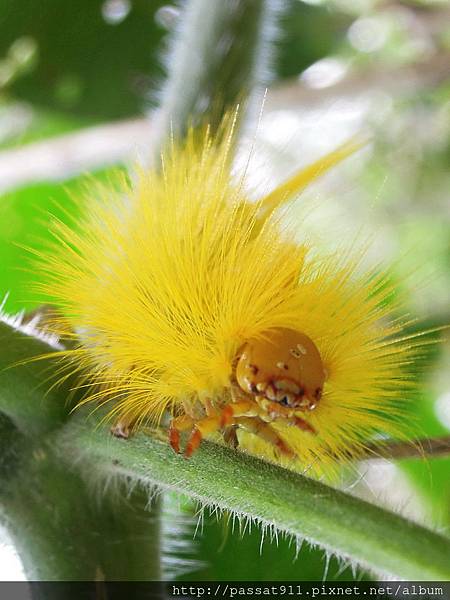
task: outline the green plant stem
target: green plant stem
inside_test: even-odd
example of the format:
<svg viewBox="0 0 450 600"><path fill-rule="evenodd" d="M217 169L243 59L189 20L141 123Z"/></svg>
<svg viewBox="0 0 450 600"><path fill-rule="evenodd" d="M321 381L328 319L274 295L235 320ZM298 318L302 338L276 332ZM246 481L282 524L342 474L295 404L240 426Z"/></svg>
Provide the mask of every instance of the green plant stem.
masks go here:
<svg viewBox="0 0 450 600"><path fill-rule="evenodd" d="M174 454L167 442L142 433L129 440L113 439L103 427L93 427L92 421L81 418L71 422L57 437L56 443L68 460L75 455L87 469L92 461L106 473L118 473L145 483L175 490L189 495L203 504L215 506L258 521L265 525L317 544L338 555L346 557L378 574L413 580L450 580L450 540L399 516L321 483L233 450L206 442L190 461Z"/></svg>
<svg viewBox="0 0 450 600"><path fill-rule="evenodd" d="M138 485L130 495L128 489L101 478L81 477L77 470L67 468L55 451L50 432L62 426L67 419L70 406L65 399L70 396L69 384L54 388L45 394L50 384L44 382L58 365L57 360L33 361L37 356L52 352L51 348L41 340L27 336L4 324L0 324L0 342L6 351L0 354L0 490L1 518L13 539L28 579L49 581L106 580L142 581L161 579L160 564L159 501L148 506L148 494ZM55 588L49 591L56 597L67 599L70 589Z"/></svg>
<svg viewBox="0 0 450 600"><path fill-rule="evenodd" d="M105 481L97 479L92 489L80 473L61 462L48 439L45 443L29 445L23 451L17 476L3 481L0 497L5 523L22 561L27 579L45 581L91 581L116 580L133 581L156 580L160 578L159 502L155 501L152 506L148 507L148 495L139 485L131 493L122 485L115 485L110 480L111 489L104 490Z"/></svg>
<svg viewBox="0 0 450 600"><path fill-rule="evenodd" d="M63 466L54 462L48 450L35 446L23 458L18 477L8 482L7 487L2 489L1 500L6 526L21 560L28 580L93 580L101 578L101 569L92 528L93 522L86 490L79 475L72 474Z"/></svg>
<svg viewBox="0 0 450 600"><path fill-rule="evenodd" d="M388 512L314 481L221 446L206 443L190 461L174 455L167 442L141 434L128 441L117 440L95 422L77 416L65 421L65 413L60 411L68 390L60 389L43 399L36 388L42 363L31 363L0 371L1 406L8 415L0 418L1 497L4 513L29 577L39 579L146 579L159 577L159 528L156 507L150 515L145 509L147 494L139 488L126 500L122 486L101 491L101 486L121 475L148 486L153 484L188 494L203 503L212 504L314 542L337 554L346 556L375 572L408 579L450 579L450 542L445 538ZM31 357L48 349L45 345L1 326L3 337L15 359L23 359L26 352L31 350ZM86 480L97 482L93 495ZM39 414L43 407L47 421Z"/></svg>
<svg viewBox="0 0 450 600"><path fill-rule="evenodd" d="M0 354L0 413L7 415L18 429L23 433L30 436L39 436L60 425L66 418L70 409L70 404L66 401L69 396L68 386L49 389L55 378L52 372L57 366L56 362L42 361L36 361L35 358L55 351L43 341L19 332L4 323L0 323L0 348L4 349Z"/></svg>
<svg viewBox="0 0 450 600"><path fill-rule="evenodd" d="M0 412L0 487L5 485L9 478L15 474L19 468L21 449L25 439L23 435L8 417Z"/></svg>
<svg viewBox="0 0 450 600"><path fill-rule="evenodd" d="M178 26L167 56L168 78L161 92L161 107L155 125L157 132L154 140L157 153L172 133L178 138L183 136L189 124L195 125L207 116L208 123L214 130L219 126L224 114L249 96L254 90L267 84L269 77L270 43L276 29L277 10L274 3L266 0L234 0L230 2L219 0L192 0L185 5L178 20Z"/></svg>

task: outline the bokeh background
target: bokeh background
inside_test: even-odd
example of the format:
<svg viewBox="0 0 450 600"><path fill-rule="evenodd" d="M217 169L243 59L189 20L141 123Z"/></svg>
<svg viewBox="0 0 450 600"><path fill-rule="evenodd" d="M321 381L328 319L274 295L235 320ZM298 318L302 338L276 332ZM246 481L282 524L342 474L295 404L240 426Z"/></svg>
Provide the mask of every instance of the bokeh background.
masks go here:
<svg viewBox="0 0 450 600"><path fill-rule="evenodd" d="M255 141L256 149L248 180L256 194L259 185L270 186L355 134L369 135L371 144L312 187L303 197L314 205L305 226L327 248L353 242L356 235L371 240L367 261L385 261L406 298L409 312L428 328L450 324L450 2L441 0L290 0L282 21L271 82L256 140L247 132L242 150ZM152 131L151 113L164 74L160 59L164 41L178 17L178 8L162 0L38 0L2 0L0 19L0 299L10 293L3 308L12 313L34 306L29 285L36 275L27 269L28 255L23 246L42 249L47 238L47 212L64 216L64 211L91 178L107 179L116 168L124 168L144 149ZM164 499L164 568L166 578L197 579L349 579L368 576L314 550L285 539L263 539L259 528L233 522L228 516L200 514L189 501L169 494ZM450 458L428 460L372 461L342 475L343 487L445 532L450 526ZM421 377L421 394L411 413L425 436L450 434L450 344L446 342L429 350L427 373ZM20 563L4 532L0 532L0 579L23 579ZM303 209L300 199L292 210L300 215Z"/></svg>

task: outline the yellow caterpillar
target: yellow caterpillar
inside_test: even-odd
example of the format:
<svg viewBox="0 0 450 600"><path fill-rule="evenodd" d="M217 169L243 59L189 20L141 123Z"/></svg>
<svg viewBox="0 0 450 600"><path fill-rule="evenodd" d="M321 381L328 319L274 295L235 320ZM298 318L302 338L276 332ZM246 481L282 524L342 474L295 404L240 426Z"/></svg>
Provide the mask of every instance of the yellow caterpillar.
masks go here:
<svg viewBox="0 0 450 600"><path fill-rule="evenodd" d="M59 335L76 339L76 345L62 353L69 370L79 372L80 382L90 390L83 402L109 403L115 434L126 436L147 421L158 423L168 411L172 416L168 438L175 451L180 451L180 431L189 431L185 454L190 457L205 436L221 432L228 443L297 469L313 465L319 472L336 460L357 456L377 434L402 435L403 402L412 384L405 371L419 344L402 336L403 326L388 299L393 290L379 272L359 273L360 254L311 255L308 242L293 244L293 231L277 215L276 209L324 171L352 153L359 145L350 142L303 170L258 202L249 202L242 182L231 178L229 150L233 134L230 128L214 140L208 130L200 136L191 132L185 142L174 145L162 155L162 170L141 170L131 184L124 181L118 190L107 186L91 191L83 218L76 228L57 222L52 227L55 240L50 251L38 261L47 278L43 290L64 316L54 321Z"/></svg>

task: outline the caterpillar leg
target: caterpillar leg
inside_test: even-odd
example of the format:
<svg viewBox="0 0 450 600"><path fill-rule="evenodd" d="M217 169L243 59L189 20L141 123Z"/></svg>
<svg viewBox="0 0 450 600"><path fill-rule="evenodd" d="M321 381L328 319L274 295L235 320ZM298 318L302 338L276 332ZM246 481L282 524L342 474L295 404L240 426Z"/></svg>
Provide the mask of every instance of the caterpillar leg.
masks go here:
<svg viewBox="0 0 450 600"><path fill-rule="evenodd" d="M236 417L243 416L256 416L260 413L260 409L254 401L250 400L238 400L225 406L220 413L221 423L221 428L233 425Z"/></svg>
<svg viewBox="0 0 450 600"><path fill-rule="evenodd" d="M254 434L268 442L272 445L276 447L279 452L284 455L292 458L296 455L294 452L271 426L260 418L258 417L237 417L234 422L247 431Z"/></svg>
<svg viewBox="0 0 450 600"><path fill-rule="evenodd" d="M257 414L258 408L252 400L242 400L227 405L221 410L212 415L200 420L196 423L185 449L185 456L190 457L200 445L201 441L205 435L221 430L234 424L235 416L246 414Z"/></svg>
<svg viewBox="0 0 450 600"><path fill-rule="evenodd" d="M188 459L199 447L203 438L207 435L219 431L224 431L224 440L236 447L237 443L236 428L241 427L265 440L274 446L284 455L293 457L295 454L274 429L262 418L270 414L273 419L281 420L286 424L298 427L303 430L315 434L313 427L302 418L292 415L292 411L284 408L275 403L262 407L252 400L246 399L236 399L236 401L226 405L222 410L215 410L212 406L208 406L207 417L197 420L187 415L183 415L172 419L169 428L169 441L175 452L180 453L180 432L192 429L184 453Z"/></svg>
<svg viewBox="0 0 450 600"><path fill-rule="evenodd" d="M231 432L236 416L247 415L257 415L260 409L252 400L240 400L227 405L221 410L217 410L208 405L207 416L201 419L196 420L189 416L185 415L172 419L169 428L169 441L173 449L179 454L180 448L180 432L192 429L192 433L189 437L185 450L185 456L190 457L199 447L202 439L208 434L223 430L229 431L229 441L237 440L236 436Z"/></svg>
<svg viewBox="0 0 450 600"><path fill-rule="evenodd" d="M206 417L196 422L187 443L185 450L185 457L188 458L197 450L204 436L214 432L218 431L222 428L220 415Z"/></svg>
<svg viewBox="0 0 450 600"><path fill-rule="evenodd" d="M194 419L188 415L183 415L171 419L169 427L169 442L171 446L176 453L180 453L180 432L185 431L192 428L195 423L195 419Z"/></svg>
<svg viewBox="0 0 450 600"><path fill-rule="evenodd" d="M276 402L269 401L265 398L258 396L256 400L262 412L261 414L268 415L273 420L278 420L288 425L295 426L302 430L313 434L317 433L314 427L304 419L294 414L291 408L287 408Z"/></svg>
<svg viewBox="0 0 450 600"><path fill-rule="evenodd" d="M288 419L288 424L292 424L293 426L297 427L302 430L310 433L315 435L318 433L312 425L302 418L297 416L293 416L292 420Z"/></svg>

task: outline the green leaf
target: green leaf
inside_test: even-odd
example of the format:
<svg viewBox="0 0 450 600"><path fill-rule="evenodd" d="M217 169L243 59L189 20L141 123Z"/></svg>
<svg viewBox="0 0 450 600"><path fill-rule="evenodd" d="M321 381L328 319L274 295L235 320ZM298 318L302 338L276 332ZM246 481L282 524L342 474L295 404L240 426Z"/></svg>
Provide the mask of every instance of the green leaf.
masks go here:
<svg viewBox="0 0 450 600"><path fill-rule="evenodd" d="M87 187L95 181L114 182L117 174L121 168L117 167L97 171L88 175L84 174L61 183L37 183L3 194L0 203L0 302L6 293L10 292L7 304L8 313L24 309L29 310L37 305L38 300L35 288L40 279L33 262L33 255L26 247L37 253L48 251L49 243L52 239L48 223L53 217L67 223L69 216L75 218L81 211L75 199L86 192Z"/></svg>

